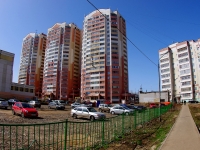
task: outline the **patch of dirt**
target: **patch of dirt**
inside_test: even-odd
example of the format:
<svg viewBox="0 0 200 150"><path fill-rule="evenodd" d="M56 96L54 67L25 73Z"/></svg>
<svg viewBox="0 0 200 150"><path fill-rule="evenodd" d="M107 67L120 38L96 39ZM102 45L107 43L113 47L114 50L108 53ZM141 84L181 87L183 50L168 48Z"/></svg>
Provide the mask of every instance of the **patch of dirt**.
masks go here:
<svg viewBox="0 0 200 150"><path fill-rule="evenodd" d="M42 123L46 123L62 121L68 119L68 121L84 122L88 122L91 120L85 119L76 119L72 118L70 113L71 111L71 110L70 106L66 106L66 109L64 110L59 110L49 109L47 105L42 105L42 107L41 108L37 108L39 116L38 118L22 118L21 116L17 115L12 115L12 110L10 109L4 110L6 109L0 109L0 124L18 124L16 123L23 124L27 124ZM107 118L110 118L116 116L109 113L105 113Z"/></svg>
<svg viewBox="0 0 200 150"><path fill-rule="evenodd" d="M197 126L199 131L200 131L200 104L189 104L190 111Z"/></svg>
<svg viewBox="0 0 200 150"><path fill-rule="evenodd" d="M174 125L175 120L178 116L178 114L181 108L181 105L176 105L173 109L162 115L161 119L161 123L159 119L159 118L153 120L142 125L138 125L138 127L133 131L130 134L126 135L118 141L113 142L106 147L99 149L102 150L154 150L158 148L159 144L161 144L162 141L158 140L160 135L159 134L163 132L161 131L169 130L168 127L170 123L172 127L173 123ZM165 138L166 136L166 135L169 132L165 133Z"/></svg>

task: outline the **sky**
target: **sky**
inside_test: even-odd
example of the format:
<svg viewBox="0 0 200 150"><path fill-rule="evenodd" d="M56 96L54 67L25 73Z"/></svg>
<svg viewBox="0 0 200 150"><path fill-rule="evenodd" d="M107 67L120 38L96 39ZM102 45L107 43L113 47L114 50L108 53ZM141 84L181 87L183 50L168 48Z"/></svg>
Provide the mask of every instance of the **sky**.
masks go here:
<svg viewBox="0 0 200 150"><path fill-rule="evenodd" d="M89 0L99 9L111 9L112 11L117 10L123 16L126 21L127 35L131 42L127 42L128 52L129 85L129 92L137 92L142 87L143 91L156 91L159 89L158 80L158 51L163 48L164 48L173 43L188 40L197 40L200 36L200 21L199 17L200 11L200 0L120 0ZM43 33L47 33L48 28L52 27L56 23L60 23L64 22L71 23L75 23L78 27L82 29L84 17L96 9L86 0L0 0L0 49L10 52L15 54L13 73L13 82L17 82L18 78L20 59L23 38L28 34L32 32ZM149 59L145 58L144 53Z"/></svg>

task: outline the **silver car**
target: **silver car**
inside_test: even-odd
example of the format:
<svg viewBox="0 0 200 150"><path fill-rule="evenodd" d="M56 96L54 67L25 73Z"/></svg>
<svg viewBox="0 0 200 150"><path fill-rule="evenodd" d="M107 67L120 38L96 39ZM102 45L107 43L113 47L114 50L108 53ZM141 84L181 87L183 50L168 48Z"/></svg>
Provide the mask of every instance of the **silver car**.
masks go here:
<svg viewBox="0 0 200 150"><path fill-rule="evenodd" d="M134 110L128 108L128 107L119 106L115 106L110 108L110 113L114 115L115 114L124 114L129 115L129 114L134 112Z"/></svg>
<svg viewBox="0 0 200 150"><path fill-rule="evenodd" d="M71 116L76 119L77 118L86 118L91 120L92 121L96 120L97 119L105 119L106 117L104 113L98 112L93 108L91 107L75 107L75 108L71 110Z"/></svg>
<svg viewBox="0 0 200 150"><path fill-rule="evenodd" d="M110 112L110 108L113 106L109 104L100 104L98 108L98 109L100 112L107 111L105 112Z"/></svg>
<svg viewBox="0 0 200 150"><path fill-rule="evenodd" d="M60 103L56 100L54 101L53 101L48 104L48 108L50 109L54 109L58 110L59 109L64 110L65 108L65 103Z"/></svg>

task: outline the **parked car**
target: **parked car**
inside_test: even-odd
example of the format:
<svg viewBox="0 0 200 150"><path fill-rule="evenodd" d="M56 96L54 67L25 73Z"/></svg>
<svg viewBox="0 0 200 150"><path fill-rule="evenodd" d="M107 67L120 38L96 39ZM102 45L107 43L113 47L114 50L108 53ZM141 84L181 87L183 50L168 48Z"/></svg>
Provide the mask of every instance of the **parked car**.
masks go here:
<svg viewBox="0 0 200 150"><path fill-rule="evenodd" d="M150 103L149 107L152 108L157 108L158 106L158 105L154 103Z"/></svg>
<svg viewBox="0 0 200 150"><path fill-rule="evenodd" d="M160 106L161 107L167 106L166 105L161 103Z"/></svg>
<svg viewBox="0 0 200 150"><path fill-rule="evenodd" d="M98 108L98 110L101 112L105 112L103 111L107 112L110 112L110 108L113 106L110 104L100 104Z"/></svg>
<svg viewBox="0 0 200 150"><path fill-rule="evenodd" d="M75 102L76 103L72 103L71 106L71 108L80 107L91 107L93 105L89 104L83 104Z"/></svg>
<svg viewBox="0 0 200 150"><path fill-rule="evenodd" d="M92 107L92 103L88 101L84 101L83 104L88 107Z"/></svg>
<svg viewBox="0 0 200 150"><path fill-rule="evenodd" d="M21 102L16 102L12 107L12 114L14 115L18 114L22 116L23 118L26 117L38 117L38 111L31 105L27 103Z"/></svg>
<svg viewBox="0 0 200 150"><path fill-rule="evenodd" d="M81 106L81 104L76 102L71 104L71 108L75 108L76 107Z"/></svg>
<svg viewBox="0 0 200 150"><path fill-rule="evenodd" d="M36 108L36 107L41 108L41 102L37 100L32 100L27 103L29 104Z"/></svg>
<svg viewBox="0 0 200 150"><path fill-rule="evenodd" d="M9 106L8 101L4 99L0 98L0 108L4 108L7 109Z"/></svg>
<svg viewBox="0 0 200 150"><path fill-rule="evenodd" d="M188 103L199 103L199 102L195 100L192 100L188 101Z"/></svg>
<svg viewBox="0 0 200 150"><path fill-rule="evenodd" d="M91 107L75 107L75 108L71 110L71 116L76 119L77 118L86 118L91 120L92 121L96 120L97 119L105 119L106 117L104 113L98 112L93 108Z"/></svg>
<svg viewBox="0 0 200 150"><path fill-rule="evenodd" d="M134 110L132 109L126 108L128 107L119 106L115 106L110 108L110 113L114 115L115 114L124 114L129 115L129 114L134 112Z"/></svg>
<svg viewBox="0 0 200 150"><path fill-rule="evenodd" d="M58 103L60 105L65 105L63 106L67 105L67 101L61 100L52 100Z"/></svg>
<svg viewBox="0 0 200 150"><path fill-rule="evenodd" d="M139 112L140 112L146 109L146 107L139 105L141 106L133 105L128 105L127 107L131 109L133 109Z"/></svg>
<svg viewBox="0 0 200 150"><path fill-rule="evenodd" d="M56 101L53 101L48 104L48 108L50 109L54 108L52 109L57 109L58 110L59 109L64 110L65 108L65 103L60 103L59 100L54 100Z"/></svg>
<svg viewBox="0 0 200 150"><path fill-rule="evenodd" d="M19 100L15 99L9 99L8 102L9 106L15 105L13 104L16 102L21 102Z"/></svg>

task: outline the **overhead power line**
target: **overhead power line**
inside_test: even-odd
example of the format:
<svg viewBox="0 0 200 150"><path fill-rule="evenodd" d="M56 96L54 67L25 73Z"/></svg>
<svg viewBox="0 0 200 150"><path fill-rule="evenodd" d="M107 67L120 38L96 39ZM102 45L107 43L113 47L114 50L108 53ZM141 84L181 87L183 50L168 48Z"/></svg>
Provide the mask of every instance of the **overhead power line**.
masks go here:
<svg viewBox="0 0 200 150"><path fill-rule="evenodd" d="M159 19L172 21L176 22L189 24L199 26L200 24L200 23L189 22L180 20L172 19L159 17L158 16L146 15L142 15L144 16L158 18ZM141 15L143 14L138 14Z"/></svg>
<svg viewBox="0 0 200 150"><path fill-rule="evenodd" d="M119 30L118 26L117 29L121 34L123 34L127 40L141 53L143 55L153 64L157 67L158 65L153 61L141 50L129 39L126 35L124 35L123 32ZM88 0L87 1L99 12L108 20L109 20L106 16L107 15L105 15L92 3ZM110 22L112 21L108 21Z"/></svg>
<svg viewBox="0 0 200 150"><path fill-rule="evenodd" d="M147 30L150 29L150 31L154 31L153 30L161 35L166 37L172 40L173 41L177 41L177 40L165 34L164 34L157 30L153 28L151 28L145 25L146 24L141 24L137 22L131 22L127 20L126 22L130 25L132 26L141 32L142 32L147 35L151 37L159 42L164 43L162 44L169 45L167 44L159 39L160 38L156 38L151 35L151 36L146 33L143 31L141 31L143 30L138 28L142 28L143 25L144 27L143 26L144 30L146 26ZM139 27L137 27L138 24Z"/></svg>
<svg viewBox="0 0 200 150"><path fill-rule="evenodd" d="M140 29L139 28L139 27L134 26L134 25L127 21L129 24L130 25L139 31L146 35L159 42L165 45L166 45L168 44L160 40L152 35L150 35L146 33Z"/></svg>

